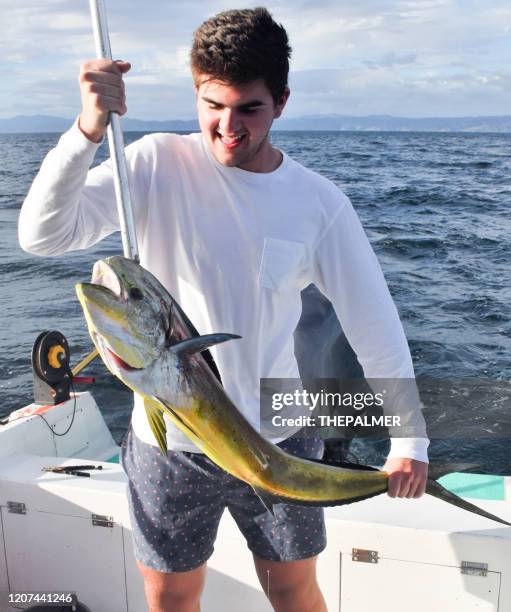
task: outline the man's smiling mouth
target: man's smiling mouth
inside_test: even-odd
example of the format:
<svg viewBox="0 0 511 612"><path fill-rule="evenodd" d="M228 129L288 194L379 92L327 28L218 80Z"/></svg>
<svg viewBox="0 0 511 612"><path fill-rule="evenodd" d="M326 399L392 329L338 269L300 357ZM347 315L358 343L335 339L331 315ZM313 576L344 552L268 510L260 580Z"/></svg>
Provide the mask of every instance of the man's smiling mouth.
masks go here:
<svg viewBox="0 0 511 612"><path fill-rule="evenodd" d="M240 144L245 137L246 133L240 135L234 136L228 136L221 133L217 131L216 135L220 140L225 147L230 148L234 148Z"/></svg>

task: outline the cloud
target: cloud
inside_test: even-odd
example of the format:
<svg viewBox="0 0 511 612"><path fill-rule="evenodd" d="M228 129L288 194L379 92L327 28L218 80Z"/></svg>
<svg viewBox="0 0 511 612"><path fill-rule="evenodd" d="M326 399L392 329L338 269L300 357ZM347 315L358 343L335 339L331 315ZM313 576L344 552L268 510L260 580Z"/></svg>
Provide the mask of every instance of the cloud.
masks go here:
<svg viewBox="0 0 511 612"><path fill-rule="evenodd" d="M294 51L291 80L293 91L288 113L328 112L346 105L363 113L377 106L383 113L404 113L416 115L428 110L444 115L457 107L462 114L469 108L481 115L490 108L497 114L509 113L503 93L508 92L511 19L510 0L378 0L269 0L266 4L276 19L287 28ZM0 86L1 116L6 117L21 113L75 114L79 109L77 78L80 61L94 56L88 3L74 0L17 0L16 4L0 0L4 27L0 45L0 68L4 77ZM144 118L190 118L194 116L193 99L188 64L189 49L194 29L208 16L232 7L232 0L155 0L142 4L137 0L109 0L108 5L112 47L115 57L130 60L133 67L127 78L129 115ZM261 0L247 0L245 6L259 6Z"/></svg>
<svg viewBox="0 0 511 612"><path fill-rule="evenodd" d="M290 81L291 95L287 110L290 117L311 114L329 114L360 115L386 114L413 117L509 114L509 110L502 100L508 100L511 92L511 71L496 71L456 72L447 77L433 72L412 75L404 81L392 68L383 68L378 71L334 70L303 71L292 73Z"/></svg>
<svg viewBox="0 0 511 612"><path fill-rule="evenodd" d="M367 60L363 63L370 68L374 69L383 68L390 68L395 66L399 66L411 64L415 63L417 58L416 54L412 53L404 55L398 55L392 51L387 53L379 60Z"/></svg>

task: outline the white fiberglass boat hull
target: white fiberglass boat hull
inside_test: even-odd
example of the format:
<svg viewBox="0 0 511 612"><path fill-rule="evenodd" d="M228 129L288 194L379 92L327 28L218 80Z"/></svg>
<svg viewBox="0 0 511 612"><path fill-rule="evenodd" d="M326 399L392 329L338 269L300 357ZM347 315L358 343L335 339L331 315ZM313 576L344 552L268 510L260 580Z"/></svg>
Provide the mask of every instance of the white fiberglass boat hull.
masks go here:
<svg viewBox="0 0 511 612"><path fill-rule="evenodd" d="M126 489L127 480L121 466L113 461L119 451L91 395L84 393L77 396L75 420L67 437L56 438L37 415L0 426L0 612L13 612L21 607L8 607L6 592L72 590L92 612L146 612L142 581L133 557ZM374 608L384 612L425 612L440 610L451 612L509 612L511 605L511 530L427 496L419 500L393 500L384 495L355 504L325 510L329 545L318 561L318 577L330 611L364 612ZM243 608L244 612L272 611L253 569L252 556L228 512L222 519L202 601L204 612L224 612ZM503 492L497 500L477 499L476 504L511 521L511 490L509 478L498 482ZM44 416L59 432L67 429L74 404L72 400L44 411ZM88 478L42 472L41 467L80 464L103 465Z"/></svg>

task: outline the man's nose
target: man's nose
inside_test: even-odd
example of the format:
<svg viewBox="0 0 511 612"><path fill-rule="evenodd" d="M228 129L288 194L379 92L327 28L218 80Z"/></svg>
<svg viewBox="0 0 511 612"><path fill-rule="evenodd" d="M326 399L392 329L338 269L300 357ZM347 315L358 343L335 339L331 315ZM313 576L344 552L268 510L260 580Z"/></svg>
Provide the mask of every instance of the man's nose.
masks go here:
<svg viewBox="0 0 511 612"><path fill-rule="evenodd" d="M241 122L238 114L235 109L224 108L220 120L220 128L222 132L228 135L231 135L235 133L239 130L241 126Z"/></svg>

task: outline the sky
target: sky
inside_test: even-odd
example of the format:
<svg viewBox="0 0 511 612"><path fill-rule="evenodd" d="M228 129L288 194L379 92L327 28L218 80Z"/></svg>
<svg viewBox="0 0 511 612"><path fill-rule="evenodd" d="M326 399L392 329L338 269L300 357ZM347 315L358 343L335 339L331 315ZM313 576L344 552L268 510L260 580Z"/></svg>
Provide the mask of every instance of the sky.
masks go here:
<svg viewBox="0 0 511 612"><path fill-rule="evenodd" d="M276 20L286 26L293 50L290 78L291 96L284 116L291 117L338 114L359 116L381 114L409 117L451 117L473 115L511 115L511 0L278 0L238 2L214 0L106 0L113 57L130 61L133 68L126 77L128 117L143 119L191 119L195 117L194 94L189 69L188 54L193 32L202 21L222 10L266 5ZM40 114L74 118L80 111L78 76L80 62L95 56L88 0L0 0L0 15L3 26L0 41L0 118Z"/></svg>

